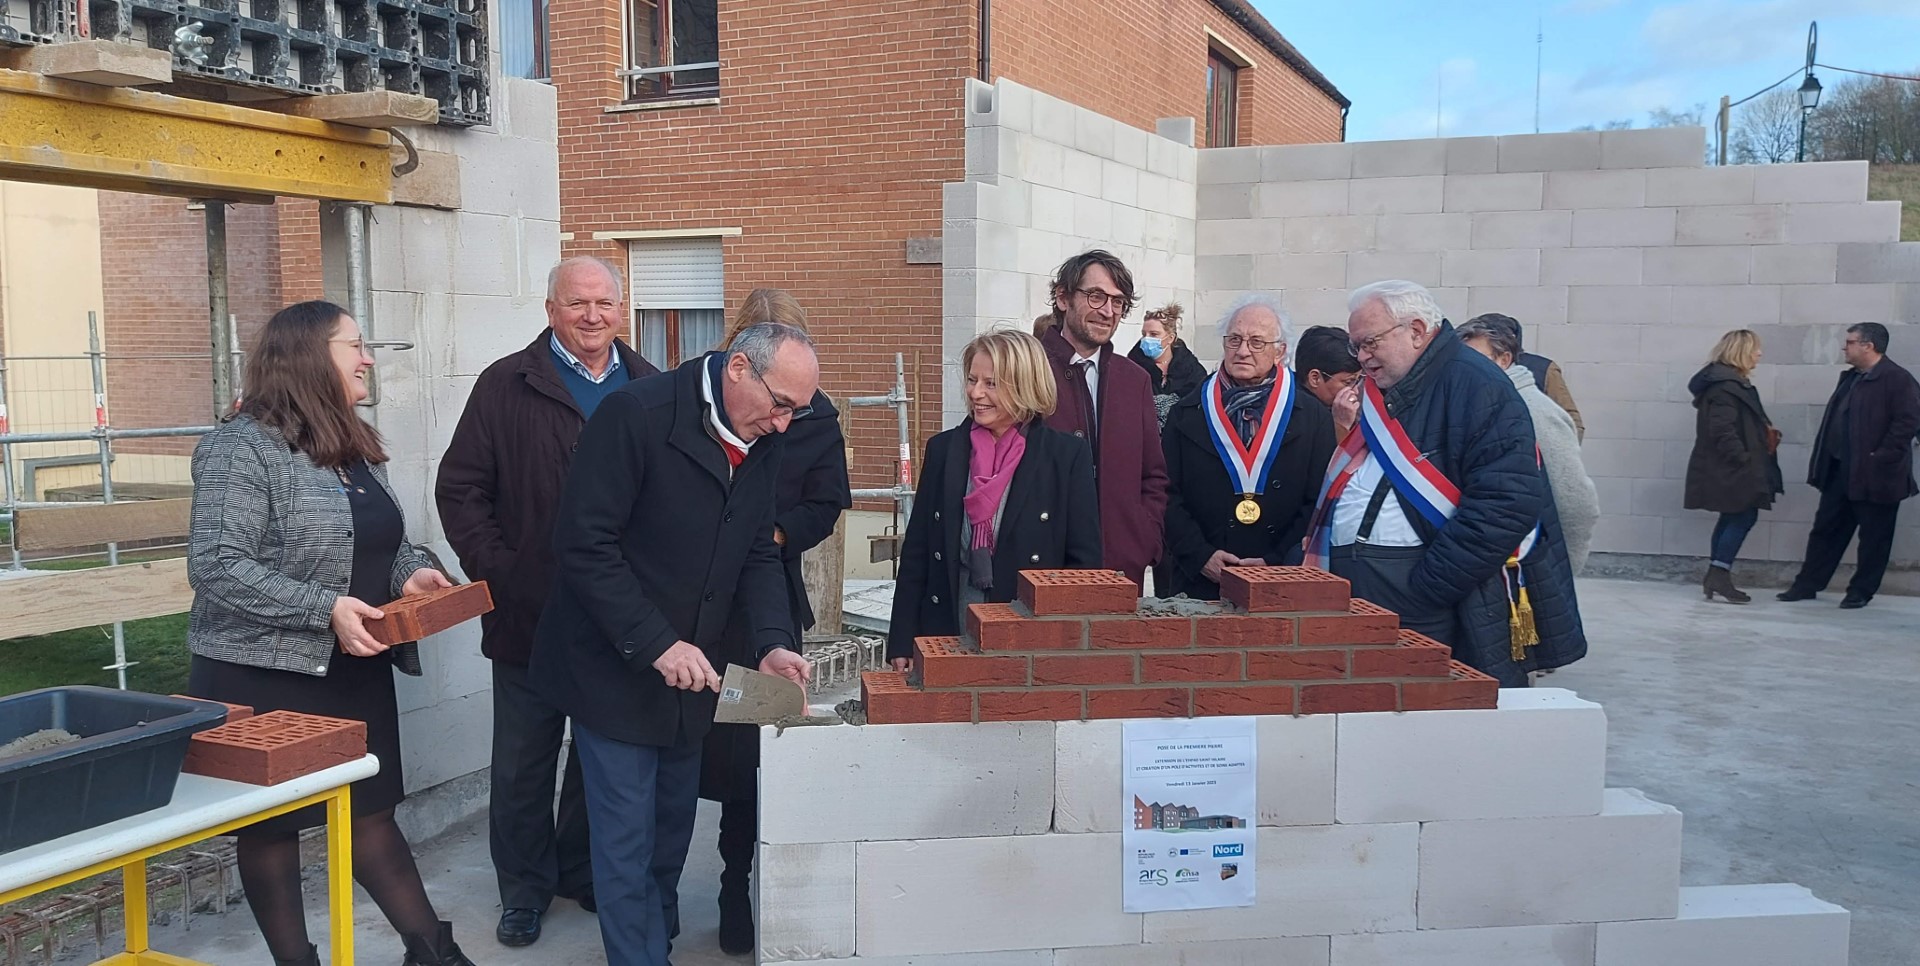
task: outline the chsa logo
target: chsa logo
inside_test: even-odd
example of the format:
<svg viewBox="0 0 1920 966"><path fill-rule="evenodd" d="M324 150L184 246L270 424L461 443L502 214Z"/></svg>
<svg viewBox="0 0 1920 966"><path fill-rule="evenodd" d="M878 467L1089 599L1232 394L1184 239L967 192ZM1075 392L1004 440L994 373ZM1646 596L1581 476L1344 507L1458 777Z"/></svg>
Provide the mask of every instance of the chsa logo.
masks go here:
<svg viewBox="0 0 1920 966"><path fill-rule="evenodd" d="M1195 870L1185 868L1181 868L1175 874L1175 883L1189 883L1198 882L1200 878L1200 873Z"/></svg>
<svg viewBox="0 0 1920 966"><path fill-rule="evenodd" d="M1138 885L1164 886L1168 884L1168 877L1164 869L1146 869L1138 872Z"/></svg>
<svg viewBox="0 0 1920 966"><path fill-rule="evenodd" d="M1225 858L1240 857L1244 855L1244 843L1239 843L1215 844L1212 849L1212 857L1217 858Z"/></svg>

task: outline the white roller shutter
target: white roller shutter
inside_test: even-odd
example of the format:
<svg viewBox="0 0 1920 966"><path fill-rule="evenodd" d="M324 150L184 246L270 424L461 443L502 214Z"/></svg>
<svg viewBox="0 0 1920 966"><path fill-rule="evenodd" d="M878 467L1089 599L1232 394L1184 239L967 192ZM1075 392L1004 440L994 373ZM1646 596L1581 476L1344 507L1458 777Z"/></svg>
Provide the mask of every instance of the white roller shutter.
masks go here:
<svg viewBox="0 0 1920 966"><path fill-rule="evenodd" d="M630 274L631 305L636 312L668 309L723 309L723 265L721 239L717 237L633 240L628 242Z"/></svg>

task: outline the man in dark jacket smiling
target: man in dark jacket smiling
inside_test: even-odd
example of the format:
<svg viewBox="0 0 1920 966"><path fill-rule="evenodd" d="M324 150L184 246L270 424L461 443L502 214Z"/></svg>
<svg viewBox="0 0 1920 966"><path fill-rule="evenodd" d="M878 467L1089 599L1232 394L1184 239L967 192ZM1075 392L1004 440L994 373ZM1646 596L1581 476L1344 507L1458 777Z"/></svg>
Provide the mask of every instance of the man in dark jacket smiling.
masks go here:
<svg viewBox="0 0 1920 966"><path fill-rule="evenodd" d="M1352 581L1354 594L1398 612L1404 625L1451 645L1454 658L1496 678L1505 687L1525 687L1529 672L1563 666L1585 655L1586 643L1565 548L1546 476L1540 467L1529 412L1510 379L1485 357L1462 344L1426 289L1409 281L1385 281L1362 287L1350 295L1349 339L1364 374L1358 415L1361 432L1350 434L1335 454L1309 539L1309 559Z"/></svg>

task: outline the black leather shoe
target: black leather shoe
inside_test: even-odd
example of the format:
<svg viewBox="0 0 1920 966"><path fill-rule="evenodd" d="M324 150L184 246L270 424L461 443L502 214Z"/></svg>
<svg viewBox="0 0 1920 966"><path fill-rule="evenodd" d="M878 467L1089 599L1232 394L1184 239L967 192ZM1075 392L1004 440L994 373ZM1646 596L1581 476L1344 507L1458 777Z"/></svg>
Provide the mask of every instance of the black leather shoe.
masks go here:
<svg viewBox="0 0 1920 966"><path fill-rule="evenodd" d="M752 952L755 945L756 933L750 899L744 887L729 888L723 885L719 898L720 917L718 935L721 951L731 955L742 955Z"/></svg>
<svg viewBox="0 0 1920 966"><path fill-rule="evenodd" d="M593 888L589 886L573 897L582 910L597 914L597 905Z"/></svg>
<svg viewBox="0 0 1920 966"><path fill-rule="evenodd" d="M1785 602L1791 602L1816 599L1817 593L1790 588L1775 595L1777 600Z"/></svg>
<svg viewBox="0 0 1920 966"><path fill-rule="evenodd" d="M540 938L542 911L530 908L511 908L504 911L496 930L496 937L501 945L511 947L524 947L532 944Z"/></svg>
<svg viewBox="0 0 1920 966"><path fill-rule="evenodd" d="M1857 609L1864 608L1869 602L1869 598L1862 597L1849 593L1843 599L1838 606L1842 609Z"/></svg>

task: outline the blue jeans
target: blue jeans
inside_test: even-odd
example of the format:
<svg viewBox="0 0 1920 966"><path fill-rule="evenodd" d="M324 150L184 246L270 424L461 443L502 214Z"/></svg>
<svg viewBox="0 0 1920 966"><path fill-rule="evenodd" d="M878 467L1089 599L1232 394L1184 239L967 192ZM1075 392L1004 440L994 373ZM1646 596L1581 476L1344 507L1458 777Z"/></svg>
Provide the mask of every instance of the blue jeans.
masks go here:
<svg viewBox="0 0 1920 966"><path fill-rule="evenodd" d="M1711 565L1730 570L1747 536L1757 522L1759 512L1756 507L1737 513L1721 513L1711 536Z"/></svg>
<svg viewBox="0 0 1920 966"><path fill-rule="evenodd" d="M575 747L581 757L589 824L593 883L608 966L667 966L671 928L677 920L677 888L691 840L697 803L701 743L696 741L685 747L657 747L631 744L608 738L574 722Z"/></svg>

